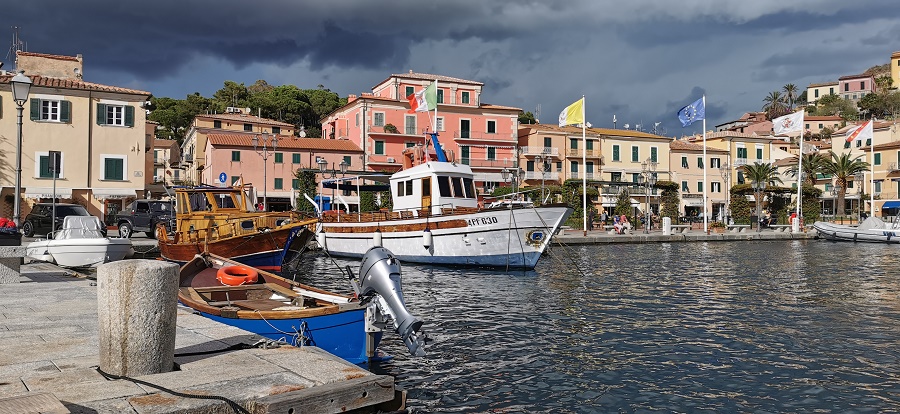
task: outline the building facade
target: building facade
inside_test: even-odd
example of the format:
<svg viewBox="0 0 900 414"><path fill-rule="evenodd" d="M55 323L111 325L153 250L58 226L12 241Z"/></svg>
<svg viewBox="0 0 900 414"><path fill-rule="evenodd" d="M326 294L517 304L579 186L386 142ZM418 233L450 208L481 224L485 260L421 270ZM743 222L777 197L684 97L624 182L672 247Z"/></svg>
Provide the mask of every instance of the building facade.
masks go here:
<svg viewBox="0 0 900 414"><path fill-rule="evenodd" d="M704 210L710 212L710 219L721 220L728 215L728 205L730 197L729 169L727 167L729 163L728 150L707 146L706 151L706 158L703 157L703 145L680 140L674 140L669 143L668 154L672 181L678 184L681 203L679 210L680 214L689 217L693 216L702 217ZM703 198L705 188L707 196L707 203L704 209ZM707 175L704 181L704 169Z"/></svg>

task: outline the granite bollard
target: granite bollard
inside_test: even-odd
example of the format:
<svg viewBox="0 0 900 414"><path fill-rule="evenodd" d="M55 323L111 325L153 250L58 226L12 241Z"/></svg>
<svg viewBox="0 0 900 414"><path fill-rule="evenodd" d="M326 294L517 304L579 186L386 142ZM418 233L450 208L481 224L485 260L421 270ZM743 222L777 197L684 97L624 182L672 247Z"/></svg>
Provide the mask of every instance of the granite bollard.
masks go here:
<svg viewBox="0 0 900 414"><path fill-rule="evenodd" d="M122 260L101 265L97 271L100 369L110 374L128 376L138 376L172 371L174 364L178 278L179 267L175 263L153 260Z"/></svg>

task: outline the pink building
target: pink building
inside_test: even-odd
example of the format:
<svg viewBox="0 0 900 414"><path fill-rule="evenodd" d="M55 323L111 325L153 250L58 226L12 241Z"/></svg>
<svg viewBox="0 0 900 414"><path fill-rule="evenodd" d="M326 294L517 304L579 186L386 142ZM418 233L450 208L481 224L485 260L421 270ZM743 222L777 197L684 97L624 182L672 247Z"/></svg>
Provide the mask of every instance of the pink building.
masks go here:
<svg viewBox="0 0 900 414"><path fill-rule="evenodd" d="M340 175L339 166L342 161L348 165L348 173L358 173L361 168L362 151L352 142L345 140L329 140L317 138L299 138L291 136L279 135L274 150L272 144L276 135L221 131L206 135L205 162L206 167L201 173L202 183L218 183L221 175L225 176L225 185L232 185L241 177L244 184L252 184L258 202L266 202L268 211L282 211L290 209L294 190L300 185L294 174L297 170L308 169L319 171L318 163L319 159L325 159L329 169L325 174L330 178L332 168L336 168ZM261 151L264 140L267 152ZM254 137L257 137L257 145L254 149ZM316 182L321 182L322 178L320 173Z"/></svg>
<svg viewBox="0 0 900 414"><path fill-rule="evenodd" d="M334 140L349 140L363 151L363 171L393 173L403 167L403 153L407 148L425 144L426 132L437 131L442 146L449 158L471 166L475 175L476 186L482 191L486 187L490 188L502 181L500 170L515 165L519 108L481 103L483 83L440 75L410 72L405 74L394 74L373 87L372 92L348 96L348 104L327 115L322 121L323 137ZM409 113L408 96L423 89L437 79L438 85L437 95L438 105L436 120L434 111Z"/></svg>
<svg viewBox="0 0 900 414"><path fill-rule="evenodd" d="M875 86L874 77L870 74L858 74L858 75L841 76L838 81L838 90L841 97L855 102L857 101L867 94L875 91Z"/></svg>

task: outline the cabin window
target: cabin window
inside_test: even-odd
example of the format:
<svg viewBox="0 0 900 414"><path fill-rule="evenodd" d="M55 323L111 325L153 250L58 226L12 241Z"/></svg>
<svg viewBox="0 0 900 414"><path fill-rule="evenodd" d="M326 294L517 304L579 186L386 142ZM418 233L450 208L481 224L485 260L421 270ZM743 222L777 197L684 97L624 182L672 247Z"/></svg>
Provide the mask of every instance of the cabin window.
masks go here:
<svg viewBox="0 0 900 414"><path fill-rule="evenodd" d="M413 195L413 181L415 180L407 180L405 186L406 184L406 194L409 195Z"/></svg>
<svg viewBox="0 0 900 414"><path fill-rule="evenodd" d="M461 177L453 177L452 180L453 189L454 197L459 198L464 198L464 196Z"/></svg>
<svg viewBox="0 0 900 414"><path fill-rule="evenodd" d="M465 193L465 197L468 198L474 198L475 196L474 182L473 179L469 178L463 178L463 182Z"/></svg>
<svg viewBox="0 0 900 414"><path fill-rule="evenodd" d="M241 229L247 231L245 230L250 230L254 229L255 226L253 221L251 220L243 220L240 224Z"/></svg>
<svg viewBox="0 0 900 414"><path fill-rule="evenodd" d="M397 184L397 195L398 197L402 197L405 196L405 186L403 182L402 181L398 181Z"/></svg>
<svg viewBox="0 0 900 414"><path fill-rule="evenodd" d="M216 201L217 207L221 209L236 208L233 200L230 194L226 193L221 193L217 194L214 194L214 198Z"/></svg>
<svg viewBox="0 0 900 414"><path fill-rule="evenodd" d="M441 197L451 197L451 190L449 177L445 176L438 176L438 182L440 194Z"/></svg>

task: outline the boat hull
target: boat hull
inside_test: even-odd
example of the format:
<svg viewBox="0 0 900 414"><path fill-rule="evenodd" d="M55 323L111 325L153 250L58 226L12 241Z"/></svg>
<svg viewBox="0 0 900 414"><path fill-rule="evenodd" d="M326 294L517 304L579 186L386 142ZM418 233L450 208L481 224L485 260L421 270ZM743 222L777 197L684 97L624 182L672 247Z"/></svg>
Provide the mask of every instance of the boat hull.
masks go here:
<svg viewBox="0 0 900 414"><path fill-rule="evenodd" d="M133 253L132 244L129 239L109 238L85 238L79 239L44 240L30 243L26 249L26 256L39 260L55 263L60 266L73 268L84 267L90 267L113 261L121 260Z"/></svg>
<svg viewBox="0 0 900 414"><path fill-rule="evenodd" d="M244 330L276 341L285 340L294 346L316 346L353 364L364 364L368 362L365 326L365 308L336 314L294 319L236 319L217 316L203 312L199 314L212 320ZM377 333L376 337L375 346L380 342L381 334Z"/></svg>
<svg viewBox="0 0 900 414"><path fill-rule="evenodd" d="M247 235L218 240L207 243L201 240L188 240L181 242L161 236L157 238L161 257L167 260L183 264L191 260L198 254L208 252L219 256L226 257L250 266L265 270L280 271L283 263L293 262L303 251L306 245L315 235L304 226L295 226Z"/></svg>
<svg viewBox="0 0 900 414"><path fill-rule="evenodd" d="M362 256L381 239L381 246L389 250L403 262L456 266L501 267L533 269L555 233L572 212L570 208L563 206L508 209L489 209L471 213L402 219L395 219L378 222L322 222L319 241L330 255L358 258ZM426 227L430 233L431 246L426 248ZM376 237L376 229L381 235Z"/></svg>
<svg viewBox="0 0 900 414"><path fill-rule="evenodd" d="M816 222L813 226L817 232L818 236L828 240L858 242L877 243L900 244L900 229L881 228L861 229L856 226L839 225L826 222Z"/></svg>

